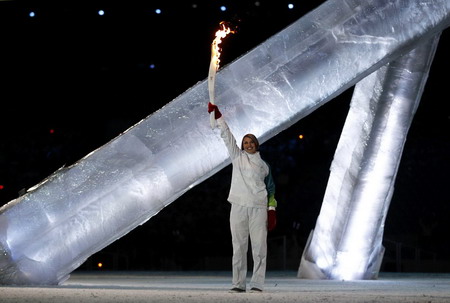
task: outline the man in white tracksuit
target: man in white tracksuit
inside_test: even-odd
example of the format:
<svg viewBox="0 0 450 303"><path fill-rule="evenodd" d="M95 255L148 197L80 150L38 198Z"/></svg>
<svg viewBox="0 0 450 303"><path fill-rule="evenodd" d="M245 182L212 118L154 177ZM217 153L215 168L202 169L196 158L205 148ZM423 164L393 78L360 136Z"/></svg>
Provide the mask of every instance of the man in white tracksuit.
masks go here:
<svg viewBox="0 0 450 303"><path fill-rule="evenodd" d="M208 103L208 113L213 111L220 131L232 161L232 180L228 200L231 204L230 223L233 249L232 268L233 266L232 292L246 292L247 260L248 240L250 236L253 259L253 273L250 283L251 292L261 292L264 286L267 254L267 232L276 227L276 214L275 210L277 203L274 197L275 187L269 166L261 157L259 151L259 143L256 137L251 134L244 135L240 149L234 137L216 105Z"/></svg>

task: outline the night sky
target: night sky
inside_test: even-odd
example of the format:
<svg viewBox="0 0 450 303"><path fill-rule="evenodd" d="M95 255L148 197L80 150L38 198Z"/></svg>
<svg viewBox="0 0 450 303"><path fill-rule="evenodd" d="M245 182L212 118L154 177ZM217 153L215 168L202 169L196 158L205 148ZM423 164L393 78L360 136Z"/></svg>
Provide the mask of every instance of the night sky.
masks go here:
<svg viewBox="0 0 450 303"><path fill-rule="evenodd" d="M229 21L238 27L238 32L224 40L220 66L227 65L325 1L293 1L294 9L287 9L288 1L260 1L257 7L254 1L196 1L179 2L153 1L146 6L138 1L124 1L120 6L98 1L66 1L57 5L42 1L0 1L1 50L0 115L1 136L0 149L0 206L19 196L21 191L38 183L60 167L70 165L160 108L197 83L206 79L210 61L210 46L220 21ZM450 251L444 243L449 231L450 197L448 189L450 182L450 107L447 94L450 45L448 28L442 35L422 99L408 134L385 227L386 260L392 255L393 243L403 243L406 252L410 247L436 253L438 259L450 260ZM228 216L230 207L226 201L232 168L228 167L186 193L147 222L93 256L90 261L107 260L110 255L121 256L119 265L104 261L108 269L230 269L231 262L220 263L231 256ZM288 268L297 270L300 256L309 233L314 227L326 187L331 163L348 110L352 93L350 89L262 145L262 152L273 166L278 200L278 228L269 235L269 252L278 248L281 239L287 239ZM226 12L219 9L222 4L227 6ZM154 12L158 7L162 10L161 15ZM105 15L99 15L98 10L103 8Z"/></svg>

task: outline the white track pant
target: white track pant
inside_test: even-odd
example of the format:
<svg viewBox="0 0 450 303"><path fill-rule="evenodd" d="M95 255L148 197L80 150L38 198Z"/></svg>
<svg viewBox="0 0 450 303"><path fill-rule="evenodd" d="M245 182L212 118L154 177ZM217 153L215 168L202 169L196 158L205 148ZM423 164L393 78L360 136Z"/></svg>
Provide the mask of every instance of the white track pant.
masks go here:
<svg viewBox="0 0 450 303"><path fill-rule="evenodd" d="M232 265L233 278L232 279L232 287L237 287L246 290L247 262L248 240L250 236L252 250L253 264L253 274L250 283L250 287L255 287L262 290L264 286L266 268L267 246L267 208L257 208L245 207L238 205L232 203L230 215L230 224L232 239L233 250Z"/></svg>

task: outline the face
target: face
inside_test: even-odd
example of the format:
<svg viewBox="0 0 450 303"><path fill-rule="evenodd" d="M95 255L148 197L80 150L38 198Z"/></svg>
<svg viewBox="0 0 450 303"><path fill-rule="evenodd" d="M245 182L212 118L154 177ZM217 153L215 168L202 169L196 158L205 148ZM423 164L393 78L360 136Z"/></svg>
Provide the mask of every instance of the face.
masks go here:
<svg viewBox="0 0 450 303"><path fill-rule="evenodd" d="M256 152L256 144L252 139L248 137L244 137L242 142L243 148L245 151L251 154L257 153Z"/></svg>

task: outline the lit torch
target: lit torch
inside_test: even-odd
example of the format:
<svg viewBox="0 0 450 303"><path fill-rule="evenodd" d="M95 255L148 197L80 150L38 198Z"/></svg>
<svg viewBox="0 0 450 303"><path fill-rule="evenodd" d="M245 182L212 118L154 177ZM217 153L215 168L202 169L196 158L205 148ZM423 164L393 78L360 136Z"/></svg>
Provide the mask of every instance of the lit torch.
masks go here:
<svg viewBox="0 0 450 303"><path fill-rule="evenodd" d="M222 38L224 38L230 33L235 33L230 28L225 26L224 21L220 22L221 29L216 32L215 37L212 43L211 48L211 58L209 70L208 83L209 96L211 104L215 104L215 95L214 91L215 81L215 77L216 73L219 68L220 58L219 60L220 54L220 49L219 45L222 41ZM210 119L211 127L213 128L215 127L215 123L214 110L210 115Z"/></svg>

